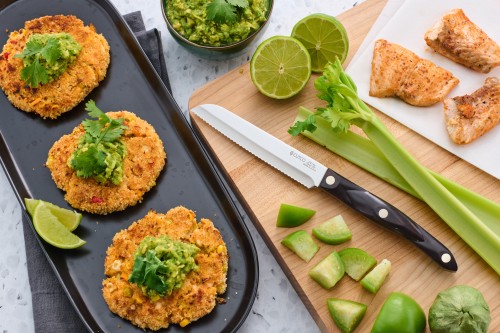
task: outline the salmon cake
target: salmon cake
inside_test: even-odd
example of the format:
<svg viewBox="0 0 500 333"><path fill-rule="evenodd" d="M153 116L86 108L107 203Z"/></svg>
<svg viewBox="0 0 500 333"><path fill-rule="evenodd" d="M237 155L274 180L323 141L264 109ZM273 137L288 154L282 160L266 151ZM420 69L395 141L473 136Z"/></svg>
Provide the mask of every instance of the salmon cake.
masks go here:
<svg viewBox="0 0 500 333"><path fill-rule="evenodd" d="M12 32L0 55L0 86L12 104L23 111L39 114L43 118L55 118L72 109L86 97L105 77L110 61L110 47L103 35L97 33L93 25L85 26L83 21L74 16L56 15L37 18L26 22L24 28ZM39 34L56 34L59 33L67 33L80 45L81 49L75 59L62 74L50 82L33 87L20 78L23 68L23 60L15 55L21 54L31 35Z"/></svg>
<svg viewBox="0 0 500 333"><path fill-rule="evenodd" d="M107 214L116 211L120 211L141 201L144 194L156 185L156 181L166 162L166 155L163 144L157 133L151 125L131 112L126 111L106 112L106 114L110 119L123 119L123 123L127 128L122 135L122 139L126 153L123 159L123 173L121 182L116 185L110 182L103 183L91 177L87 178L78 176L76 171L68 165L68 161L77 149L81 138L86 134L82 123L69 134L63 136L53 145L49 151L46 164L57 187L65 192L65 200L76 209L96 214Z"/></svg>
<svg viewBox="0 0 500 333"><path fill-rule="evenodd" d="M220 296L226 291L227 285L228 257L227 248L219 231L209 219L201 219L198 223L194 212L182 206L178 206L163 214L151 211L143 218L135 222L128 228L117 233L107 251L104 263L104 270L106 277L103 281L103 296L111 311L135 325L143 329L158 330L162 328L166 328L171 324L178 324L183 327L210 313L218 303L225 302ZM197 247L198 251L194 257L197 267L186 274L181 284L167 296L151 296L144 292L144 287L136 283L129 282L138 260L134 257L138 249L142 244L147 236L154 237L162 237L166 236L173 241Z"/></svg>

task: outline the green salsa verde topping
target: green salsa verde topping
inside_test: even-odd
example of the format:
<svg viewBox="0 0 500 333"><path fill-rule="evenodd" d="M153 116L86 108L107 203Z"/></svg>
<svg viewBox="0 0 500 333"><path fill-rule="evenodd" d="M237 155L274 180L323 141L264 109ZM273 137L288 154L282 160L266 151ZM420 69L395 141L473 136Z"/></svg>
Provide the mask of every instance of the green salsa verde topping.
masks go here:
<svg viewBox="0 0 500 333"><path fill-rule="evenodd" d="M144 294L152 298L168 296L175 290L180 288L188 273L198 268L194 258L200 250L196 245L179 241L175 241L166 236L153 237L147 236L140 243L134 255L134 266L128 281L140 286Z"/></svg>
<svg viewBox="0 0 500 333"><path fill-rule="evenodd" d="M23 62L23 68L21 71L21 79L32 87L36 87L40 84L44 84L52 81L59 77L68 67L75 60L81 49L81 45L77 43L71 35L67 33L53 33L51 34L33 34L29 37L23 50L20 54L16 54L14 58L22 58Z"/></svg>
<svg viewBox="0 0 500 333"><path fill-rule="evenodd" d="M180 34L192 42L202 45L213 46L229 45L243 40L260 27L265 22L268 9L268 0L166 0L166 9L167 17L175 30Z"/></svg>

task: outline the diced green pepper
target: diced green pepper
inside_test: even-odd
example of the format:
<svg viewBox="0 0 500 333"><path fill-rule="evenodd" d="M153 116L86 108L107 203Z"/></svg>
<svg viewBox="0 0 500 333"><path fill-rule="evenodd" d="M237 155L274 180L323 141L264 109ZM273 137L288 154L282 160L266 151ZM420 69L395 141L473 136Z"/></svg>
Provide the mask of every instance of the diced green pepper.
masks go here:
<svg viewBox="0 0 500 333"><path fill-rule="evenodd" d="M344 265L337 252L335 250L331 253L312 268L309 272L309 276L324 288L329 289L333 287L345 274L345 270Z"/></svg>
<svg viewBox="0 0 500 333"><path fill-rule="evenodd" d="M367 309L367 305L355 301L331 298L327 300L328 309L332 318L337 326L342 332L347 333L353 332L359 324L363 318L365 314Z"/></svg>
<svg viewBox="0 0 500 333"><path fill-rule="evenodd" d="M301 225L310 219L317 211L310 209L292 205L288 204L281 204L278 214L276 226L281 227L296 227Z"/></svg>
<svg viewBox="0 0 500 333"><path fill-rule="evenodd" d="M398 292L392 292L385 301L378 315L372 328L371 333L385 333L389 332L406 333L421 333L425 331L426 323L426 317L424 311L416 301L408 295Z"/></svg>
<svg viewBox="0 0 500 333"><path fill-rule="evenodd" d="M356 281L358 281L370 270L377 264L377 260L366 252L358 248L346 248L339 251L338 253L344 264L346 273L353 279Z"/></svg>
<svg viewBox="0 0 500 333"><path fill-rule="evenodd" d="M281 243L292 251L302 259L307 262L309 262L317 252L319 249L319 247L311 236L304 230L298 230L287 235L281 242Z"/></svg>
<svg viewBox="0 0 500 333"><path fill-rule="evenodd" d="M318 226L312 229L312 232L314 236L324 243L333 245L340 244L349 240L352 238L352 234L341 215L338 215L322 223Z"/></svg>
<svg viewBox="0 0 500 333"><path fill-rule="evenodd" d="M372 293L376 293L380 288L384 282L389 273L391 269L391 263L388 259L383 259L380 263L367 274L359 283L367 290Z"/></svg>

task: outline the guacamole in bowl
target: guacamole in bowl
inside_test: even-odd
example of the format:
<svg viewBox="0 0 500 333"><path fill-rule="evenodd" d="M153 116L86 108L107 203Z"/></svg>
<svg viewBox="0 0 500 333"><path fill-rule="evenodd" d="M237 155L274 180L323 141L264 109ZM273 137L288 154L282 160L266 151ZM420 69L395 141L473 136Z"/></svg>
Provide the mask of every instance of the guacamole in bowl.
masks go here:
<svg viewBox="0 0 500 333"><path fill-rule="evenodd" d="M240 50L247 46L263 28L269 18L272 8L273 0L161 0L163 15L170 32L177 41L186 46L200 50L217 51L235 51Z"/></svg>

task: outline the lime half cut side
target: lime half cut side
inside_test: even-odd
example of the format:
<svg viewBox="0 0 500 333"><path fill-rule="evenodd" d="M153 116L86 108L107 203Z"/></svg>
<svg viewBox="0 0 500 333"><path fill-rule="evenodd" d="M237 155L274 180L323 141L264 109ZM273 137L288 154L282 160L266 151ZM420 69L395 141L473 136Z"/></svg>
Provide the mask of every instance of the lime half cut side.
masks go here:
<svg viewBox="0 0 500 333"><path fill-rule="evenodd" d="M76 230L82 219L82 214L78 212L69 209L63 208L49 202L36 199L26 198L24 200L28 213L33 217L35 211L38 205L42 202L46 205L53 215L70 231Z"/></svg>
<svg viewBox="0 0 500 333"><path fill-rule="evenodd" d="M340 62L343 63L347 56L349 48L349 42L346 30L342 23L332 16L320 13L316 13L308 16L296 23L292 31L291 36L299 40L307 49L311 56L312 72L322 72L328 62L334 62L335 58L339 58Z"/></svg>
<svg viewBox="0 0 500 333"><path fill-rule="evenodd" d="M250 72L252 81L260 92L269 97L277 99L285 99L293 96L299 93L306 85L311 75L311 61L309 53L305 47L297 39L286 36L274 36L262 42L253 54L250 64Z"/></svg>
<svg viewBox="0 0 500 333"><path fill-rule="evenodd" d="M39 236L48 243L56 247L64 249L72 249L80 247L86 243L85 241L81 239L70 231L60 222L56 216L52 214L50 209L44 202L40 202L36 207L32 217L34 227Z"/></svg>

